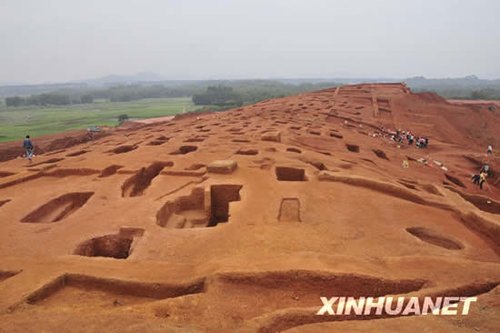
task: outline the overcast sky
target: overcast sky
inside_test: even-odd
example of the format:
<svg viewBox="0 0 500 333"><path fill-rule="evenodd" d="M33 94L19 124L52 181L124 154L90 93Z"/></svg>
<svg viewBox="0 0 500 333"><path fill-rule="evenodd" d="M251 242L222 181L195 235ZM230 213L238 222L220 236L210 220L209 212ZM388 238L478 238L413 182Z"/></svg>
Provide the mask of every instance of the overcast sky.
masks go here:
<svg viewBox="0 0 500 333"><path fill-rule="evenodd" d="M500 78L500 0L355 0L52 0L0 0L0 82L56 82L91 78L112 74L130 74L150 70L171 79L256 78L402 77L421 75L428 77L455 77L475 74L483 78Z"/></svg>

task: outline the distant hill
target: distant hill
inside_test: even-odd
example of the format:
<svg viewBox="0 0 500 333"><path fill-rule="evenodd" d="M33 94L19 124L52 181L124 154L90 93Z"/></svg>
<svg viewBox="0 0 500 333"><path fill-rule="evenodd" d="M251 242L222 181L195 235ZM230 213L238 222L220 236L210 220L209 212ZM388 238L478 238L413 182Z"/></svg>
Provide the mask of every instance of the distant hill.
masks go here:
<svg viewBox="0 0 500 333"><path fill-rule="evenodd" d="M500 88L500 79L494 80L490 80L480 79L474 75L464 77L460 78L450 78L428 79L424 77L420 76L410 78L403 80L410 88L415 89L431 89L433 90L458 88L467 89Z"/></svg>
<svg viewBox="0 0 500 333"><path fill-rule="evenodd" d="M149 72L142 72L137 74L127 75L110 75L99 78L85 80L80 81L93 86L99 86L104 85L106 86L115 85L132 84L132 83L149 82L162 81L166 79L157 73Z"/></svg>

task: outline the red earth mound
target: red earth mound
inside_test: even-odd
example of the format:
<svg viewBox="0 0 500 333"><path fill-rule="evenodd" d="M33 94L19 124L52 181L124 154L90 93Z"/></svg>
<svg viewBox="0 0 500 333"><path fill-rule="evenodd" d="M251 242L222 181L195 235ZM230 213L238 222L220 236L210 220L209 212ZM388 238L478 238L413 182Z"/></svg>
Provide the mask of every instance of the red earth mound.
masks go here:
<svg viewBox="0 0 500 333"><path fill-rule="evenodd" d="M486 155L486 145L499 146L500 114L485 107L449 103L434 94L413 94L403 83L352 85L266 101L225 112L186 115L164 122L132 125L86 141L81 131L34 139L41 147L33 162L11 158L21 154L19 143L1 144L0 190L0 332L82 331L91 332L334 332L494 332L500 330L500 211L499 164L495 149L493 155ZM402 296L478 296L468 316L396 316L380 319L376 316L317 316L322 296L376 297L385 295ZM400 131L428 138L426 149L391 139ZM490 176L482 190L469 179L486 163L490 166Z"/></svg>

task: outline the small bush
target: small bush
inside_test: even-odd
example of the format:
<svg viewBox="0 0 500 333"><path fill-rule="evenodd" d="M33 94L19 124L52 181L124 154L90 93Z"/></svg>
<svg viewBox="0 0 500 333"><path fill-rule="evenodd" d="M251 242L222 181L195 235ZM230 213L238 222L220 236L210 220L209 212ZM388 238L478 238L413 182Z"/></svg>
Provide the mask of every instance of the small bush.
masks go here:
<svg viewBox="0 0 500 333"><path fill-rule="evenodd" d="M122 114L118 116L118 120L119 124L121 124L129 119L128 115L126 114Z"/></svg>

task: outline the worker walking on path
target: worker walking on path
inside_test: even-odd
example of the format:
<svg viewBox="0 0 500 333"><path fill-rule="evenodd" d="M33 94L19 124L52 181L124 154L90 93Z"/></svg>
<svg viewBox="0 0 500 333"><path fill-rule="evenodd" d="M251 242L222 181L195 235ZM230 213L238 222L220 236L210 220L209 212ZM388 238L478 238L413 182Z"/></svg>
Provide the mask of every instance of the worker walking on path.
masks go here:
<svg viewBox="0 0 500 333"><path fill-rule="evenodd" d="M31 163L32 161L33 155L33 151L34 147L29 135L26 135L26 136L23 142L23 147L25 150L25 156Z"/></svg>

